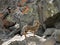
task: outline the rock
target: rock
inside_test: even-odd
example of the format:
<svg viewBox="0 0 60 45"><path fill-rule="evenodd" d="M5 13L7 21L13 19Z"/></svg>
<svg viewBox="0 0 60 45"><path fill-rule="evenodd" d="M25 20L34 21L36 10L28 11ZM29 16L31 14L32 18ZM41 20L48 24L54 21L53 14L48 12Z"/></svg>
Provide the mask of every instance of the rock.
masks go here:
<svg viewBox="0 0 60 45"><path fill-rule="evenodd" d="M27 38L23 41L22 42L18 41L13 42L8 45L40 45L40 43L39 39L35 37L36 38L32 37L28 37L30 38Z"/></svg>
<svg viewBox="0 0 60 45"><path fill-rule="evenodd" d="M56 29L54 33L54 36L56 41L60 42L60 29Z"/></svg>
<svg viewBox="0 0 60 45"><path fill-rule="evenodd" d="M60 22L57 22L55 25L56 28L59 29L60 29Z"/></svg>
<svg viewBox="0 0 60 45"><path fill-rule="evenodd" d="M31 44L36 45L40 45L40 43L39 38L35 37L30 37L25 39L27 43L27 45L33 45ZM28 39L29 39L29 40L28 41Z"/></svg>
<svg viewBox="0 0 60 45"><path fill-rule="evenodd" d="M45 23L47 28L50 28L55 27L55 23L60 22L60 12L57 13L53 15L53 16L46 19L44 23Z"/></svg>
<svg viewBox="0 0 60 45"><path fill-rule="evenodd" d="M40 42L43 42L47 40L39 36L35 35L36 36L31 36L31 35L28 37L24 38L24 36L16 35L14 37L9 40L8 40L1 44L4 45L16 45L14 44L19 45L40 45Z"/></svg>
<svg viewBox="0 0 60 45"><path fill-rule="evenodd" d="M7 45L49 45L47 44L51 45L54 45L55 43L55 39L52 37L51 37L44 41L40 40L42 39L42 37L35 35L37 36L27 37L23 40L21 41L14 41ZM19 40L20 40L20 39L19 38Z"/></svg>
<svg viewBox="0 0 60 45"><path fill-rule="evenodd" d="M39 45L55 45L56 42L54 38L52 37L49 38L44 42Z"/></svg>
<svg viewBox="0 0 60 45"><path fill-rule="evenodd" d="M46 35L44 36L50 35L51 36L55 30L55 28L47 28L44 33L43 35Z"/></svg>
<svg viewBox="0 0 60 45"><path fill-rule="evenodd" d="M17 41L15 41L9 44L10 45L25 45L27 44L23 41L24 42Z"/></svg>
<svg viewBox="0 0 60 45"><path fill-rule="evenodd" d="M27 38L23 41L22 42L18 41L13 42L8 45L40 45L40 42L38 38L34 37L30 37L28 38Z"/></svg>

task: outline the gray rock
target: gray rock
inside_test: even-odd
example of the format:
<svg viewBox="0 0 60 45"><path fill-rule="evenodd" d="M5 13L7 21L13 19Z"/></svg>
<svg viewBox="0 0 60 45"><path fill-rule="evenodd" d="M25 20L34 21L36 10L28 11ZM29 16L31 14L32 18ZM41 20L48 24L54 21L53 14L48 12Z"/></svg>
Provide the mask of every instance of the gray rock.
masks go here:
<svg viewBox="0 0 60 45"><path fill-rule="evenodd" d="M54 33L54 36L56 41L60 42L60 29L56 29Z"/></svg>
<svg viewBox="0 0 60 45"><path fill-rule="evenodd" d="M47 36L48 35L52 35L52 34L55 30L55 28L47 28L44 33L45 34L42 34Z"/></svg>
<svg viewBox="0 0 60 45"><path fill-rule="evenodd" d="M57 29L60 29L60 22L58 23L56 23L55 26Z"/></svg>
<svg viewBox="0 0 60 45"><path fill-rule="evenodd" d="M39 38L35 37L27 37L25 40L21 41L15 41L9 44L10 45L49 45L47 44L52 45L54 45L56 43L54 38L51 37L46 40L47 41L41 42Z"/></svg>
<svg viewBox="0 0 60 45"><path fill-rule="evenodd" d="M52 37L49 38L44 42L39 45L55 45L56 42L54 38Z"/></svg>
<svg viewBox="0 0 60 45"><path fill-rule="evenodd" d="M23 42L15 41L9 44L10 45L26 45L24 41Z"/></svg>
<svg viewBox="0 0 60 45"><path fill-rule="evenodd" d="M39 38L35 37L27 37L25 40L21 41L16 41L9 44L10 45L40 45L40 43Z"/></svg>

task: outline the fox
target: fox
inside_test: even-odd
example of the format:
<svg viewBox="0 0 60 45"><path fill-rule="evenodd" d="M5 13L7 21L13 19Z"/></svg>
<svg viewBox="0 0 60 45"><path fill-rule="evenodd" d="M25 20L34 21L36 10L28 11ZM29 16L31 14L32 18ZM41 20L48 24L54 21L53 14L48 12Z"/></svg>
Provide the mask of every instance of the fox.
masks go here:
<svg viewBox="0 0 60 45"><path fill-rule="evenodd" d="M26 38L27 31L28 32L32 32L35 36L35 32L37 32L41 24L39 21L40 20L35 20L32 26L31 25L27 25L23 26L22 30L21 35L25 35Z"/></svg>

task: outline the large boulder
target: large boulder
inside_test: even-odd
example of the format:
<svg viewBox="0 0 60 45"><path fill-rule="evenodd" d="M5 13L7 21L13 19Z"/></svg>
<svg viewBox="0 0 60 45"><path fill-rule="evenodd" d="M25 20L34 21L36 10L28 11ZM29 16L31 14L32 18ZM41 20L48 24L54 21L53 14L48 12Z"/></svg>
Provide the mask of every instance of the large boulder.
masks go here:
<svg viewBox="0 0 60 45"><path fill-rule="evenodd" d="M34 36L27 37L23 40L21 40L22 38L20 40L20 36L18 35L17 35L10 40L6 41L3 43L1 44L4 45L49 45L47 44L52 45L56 44L55 43L55 39L52 37L45 39L41 37L36 35Z"/></svg>
<svg viewBox="0 0 60 45"><path fill-rule="evenodd" d="M30 37L28 38L27 38L21 42L20 41L16 41L9 44L10 45L40 45L40 42L38 38L34 37Z"/></svg>
<svg viewBox="0 0 60 45"><path fill-rule="evenodd" d="M41 42L39 38L35 37L30 37L28 38L27 38L21 42L19 41L15 41L9 44L10 45L49 45L47 44L51 45L54 45L56 43L54 38L48 38L46 41L42 42Z"/></svg>
<svg viewBox="0 0 60 45"><path fill-rule="evenodd" d="M55 23L60 22L60 12L57 13L53 15L53 16L46 19L44 23L45 23L47 28L55 27Z"/></svg>
<svg viewBox="0 0 60 45"><path fill-rule="evenodd" d="M2 43L2 45L16 45L14 44L19 45L33 45L31 44L36 45L40 45L40 42L43 42L47 40L41 37L36 35L34 36L31 34L27 34L26 37L26 39L24 35L23 36L17 35L16 35L12 38Z"/></svg>

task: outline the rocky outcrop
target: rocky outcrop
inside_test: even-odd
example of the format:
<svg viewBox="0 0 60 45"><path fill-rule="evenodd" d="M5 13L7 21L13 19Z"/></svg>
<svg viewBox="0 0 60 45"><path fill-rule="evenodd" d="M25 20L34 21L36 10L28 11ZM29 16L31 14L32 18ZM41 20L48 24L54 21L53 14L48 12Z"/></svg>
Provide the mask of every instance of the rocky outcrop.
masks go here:
<svg viewBox="0 0 60 45"><path fill-rule="evenodd" d="M54 45L56 42L55 42L55 39L52 37L45 39L44 38L36 35L34 36L27 37L25 39L21 40L22 38L21 39L19 35L16 35L15 37L12 38L12 39L10 39L10 42L9 42L9 40L3 43L2 43L2 45L48 45L49 44L49 45ZM14 42L13 40L15 40ZM19 38L18 37L19 37ZM10 43L11 42L11 43ZM9 44L8 44L9 43Z"/></svg>

